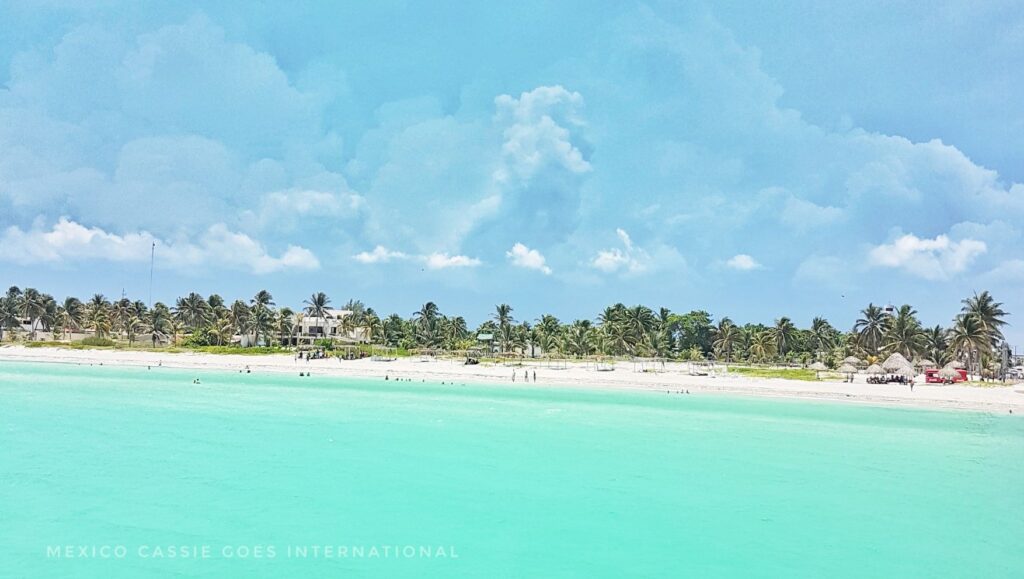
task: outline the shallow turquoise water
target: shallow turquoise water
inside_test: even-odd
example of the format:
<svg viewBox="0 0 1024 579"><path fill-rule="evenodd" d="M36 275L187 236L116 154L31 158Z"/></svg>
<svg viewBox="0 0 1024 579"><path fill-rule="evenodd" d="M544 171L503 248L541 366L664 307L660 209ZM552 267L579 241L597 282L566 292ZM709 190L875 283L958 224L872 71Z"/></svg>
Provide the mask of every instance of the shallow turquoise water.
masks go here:
<svg viewBox="0 0 1024 579"><path fill-rule="evenodd" d="M0 363L0 576L138 576L622 577L864 577L1021 577L1024 571L1024 420L1013 417L697 396L430 384L76 366ZM170 557L171 546L191 549L195 557ZM314 547L335 546L334 557L314 556Z"/></svg>

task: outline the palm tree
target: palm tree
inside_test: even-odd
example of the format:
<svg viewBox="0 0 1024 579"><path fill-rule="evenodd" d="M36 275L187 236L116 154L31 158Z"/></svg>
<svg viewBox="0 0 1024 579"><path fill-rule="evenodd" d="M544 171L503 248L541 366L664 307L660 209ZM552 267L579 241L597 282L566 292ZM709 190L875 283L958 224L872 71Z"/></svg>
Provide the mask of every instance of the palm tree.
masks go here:
<svg viewBox="0 0 1024 579"><path fill-rule="evenodd" d="M592 332L592 328L589 321L585 320L576 320L567 330L565 338L566 343L564 348L567 352L581 357L589 355L592 351L591 336Z"/></svg>
<svg viewBox="0 0 1024 579"><path fill-rule="evenodd" d="M258 345L261 331L273 325L273 313L270 308L274 305L273 296L266 290L261 290L251 299L251 309L253 321L252 327L254 331L253 345ZM265 335L270 332L269 331L263 334Z"/></svg>
<svg viewBox="0 0 1024 579"><path fill-rule="evenodd" d="M46 314L46 301L44 295L33 288L26 288L20 297L17 310L21 316L29 321L29 326L30 338L34 340L36 333L36 323Z"/></svg>
<svg viewBox="0 0 1024 579"><path fill-rule="evenodd" d="M170 328L172 317L170 310L166 305L158 301L148 313L146 321L146 325L151 333L152 344L154 348L160 336L166 337Z"/></svg>
<svg viewBox="0 0 1024 579"><path fill-rule="evenodd" d="M879 351L889 320L883 309L871 303L861 312L861 317L856 322L854 326L854 332L858 334L858 344L868 352L874 355L878 355Z"/></svg>
<svg viewBox="0 0 1024 579"><path fill-rule="evenodd" d="M2 341L5 329L12 330L20 328L20 321L18 311L18 297L10 294L0 297L0 341Z"/></svg>
<svg viewBox="0 0 1024 579"><path fill-rule="evenodd" d="M233 322L227 315L223 315L214 320L209 329L209 334L214 340L216 345L220 346L228 344L231 340L235 331Z"/></svg>
<svg viewBox="0 0 1024 579"><path fill-rule="evenodd" d="M992 346L996 348L1003 338L1001 328L1008 323L1003 318L1008 315L1002 308L1003 304L995 301L988 291L984 291L980 294L975 293L973 297L962 300L962 313L976 317Z"/></svg>
<svg viewBox="0 0 1024 579"><path fill-rule="evenodd" d="M778 351L779 355L784 355L796 332L796 327L788 317L783 316L775 321L775 325L770 331L773 339Z"/></svg>
<svg viewBox="0 0 1024 579"><path fill-rule="evenodd" d="M67 334L73 331L81 328L84 320L84 306L76 297L66 297L62 305L58 308L57 321L60 325L62 329L62 334Z"/></svg>
<svg viewBox="0 0 1024 579"><path fill-rule="evenodd" d="M727 362L731 362L734 348L741 339L741 334L739 330L728 317L723 317L719 322L714 332L715 339L713 343L713 348L718 352L719 356L724 355Z"/></svg>
<svg viewBox="0 0 1024 579"><path fill-rule="evenodd" d="M752 337L750 347L750 353L755 360L763 363L775 355L776 351L776 346L772 330L768 330L755 333Z"/></svg>
<svg viewBox="0 0 1024 579"><path fill-rule="evenodd" d="M916 317L917 311L910 306L905 304L899 308L896 315L890 320L885 335L885 351L890 352L898 352L908 359L912 358L924 348L924 338L920 323Z"/></svg>
<svg viewBox="0 0 1024 579"><path fill-rule="evenodd" d="M249 318L249 329L251 329L254 335L254 345L259 345L258 340L260 335L268 336L274 327L274 314L269 308L262 306L258 306L252 309L252 314Z"/></svg>
<svg viewBox="0 0 1024 579"><path fill-rule="evenodd" d="M365 337L368 343L375 343L376 338L384 336L384 324L377 314L371 310L368 311L364 319ZM457 319L462 320L463 330L465 330L465 321L461 317Z"/></svg>
<svg viewBox="0 0 1024 579"><path fill-rule="evenodd" d="M187 297L177 299L174 314L187 328L194 330L209 322L211 311L209 305L203 297L197 293L191 292Z"/></svg>
<svg viewBox="0 0 1024 579"><path fill-rule="evenodd" d="M303 302L305 305L304 312L309 315L314 316L317 320L317 327L322 330L323 326L321 323L325 315L331 300L324 292L317 292L308 299Z"/></svg>
<svg viewBox="0 0 1024 579"><path fill-rule="evenodd" d="M180 320L176 318L171 318L168 324L168 326L172 339L172 345L177 346L179 336L183 333L186 328L184 323Z"/></svg>
<svg viewBox="0 0 1024 579"><path fill-rule="evenodd" d="M991 338L979 316L970 313L957 315L949 334L949 345L955 355L964 357L967 361L969 368L975 359L980 364L981 355L990 351L991 347Z"/></svg>
<svg viewBox="0 0 1024 579"><path fill-rule="evenodd" d="M825 318L821 317L816 317L812 320L811 333L815 346L816 352L820 357L822 353L832 348L835 334L835 330Z"/></svg>
<svg viewBox="0 0 1024 579"><path fill-rule="evenodd" d="M923 337L925 355L937 364L944 365L950 361L950 357L948 351L948 332L937 324L935 327L924 330Z"/></svg>
<svg viewBox="0 0 1024 579"><path fill-rule="evenodd" d="M496 306L495 313L492 317L498 324L498 333L500 346L502 352L508 352L510 344L513 338L513 333L511 330L511 325L513 322L512 314L513 308L509 305L503 303Z"/></svg>
<svg viewBox="0 0 1024 579"><path fill-rule="evenodd" d="M433 302L427 302L418 311L413 314L414 325L413 329L416 343L422 346L431 347L435 345L437 340L437 321L440 316L440 312L438 306Z"/></svg>
<svg viewBox="0 0 1024 579"><path fill-rule="evenodd" d="M224 299L218 294L211 294L207 299L207 303L211 310L213 319L218 320L228 311Z"/></svg>
<svg viewBox="0 0 1024 579"><path fill-rule="evenodd" d="M251 313L249 306L243 300L235 300L228 311L227 316L231 321L234 329L237 334L242 335L246 333L249 326L249 320Z"/></svg>
<svg viewBox="0 0 1024 579"><path fill-rule="evenodd" d="M103 294L94 294L85 307L85 318L87 325L93 329L96 337L103 337L111 328L109 312L110 305Z"/></svg>
<svg viewBox="0 0 1024 579"><path fill-rule="evenodd" d="M383 343L390 347L397 347L399 343L405 334L404 329L405 323L398 314L391 314L384 320L382 330Z"/></svg>
<svg viewBox="0 0 1024 579"><path fill-rule="evenodd" d="M623 320L628 349L635 354L641 349L650 343L650 333L656 325L657 321L653 312L650 308L642 305L638 305L626 310Z"/></svg>
<svg viewBox="0 0 1024 579"><path fill-rule="evenodd" d="M289 307L283 307L278 310L275 325L280 345L287 345L291 343L291 339L294 333L296 325L294 312Z"/></svg>
<svg viewBox="0 0 1024 579"><path fill-rule="evenodd" d="M456 349L455 345L467 338L469 334L465 319L461 316L456 316L447 319L444 331L445 334L444 338L446 342L448 349L452 350Z"/></svg>
<svg viewBox="0 0 1024 579"><path fill-rule="evenodd" d="M129 345L133 345L136 334L143 326L143 321L132 311L122 323L122 328L124 329Z"/></svg>

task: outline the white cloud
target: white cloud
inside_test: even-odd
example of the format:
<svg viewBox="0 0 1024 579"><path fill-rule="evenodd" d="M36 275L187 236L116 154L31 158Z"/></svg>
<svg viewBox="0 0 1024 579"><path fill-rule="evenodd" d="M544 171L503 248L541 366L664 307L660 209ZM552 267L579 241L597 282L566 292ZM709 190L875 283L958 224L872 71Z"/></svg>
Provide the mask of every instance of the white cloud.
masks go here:
<svg viewBox="0 0 1024 579"><path fill-rule="evenodd" d="M529 92L522 93L518 99L506 94L496 97L497 119L506 125L502 150L504 166L495 173L496 181L503 182L513 174L523 180L528 180L548 165L556 165L572 173L581 174L591 170L591 166L582 153L571 141L570 131L561 124L556 119L567 125L577 126L582 124L578 116L578 111L582 106L584 98L577 92L571 92L560 86L540 86Z"/></svg>
<svg viewBox="0 0 1024 579"><path fill-rule="evenodd" d="M591 266L605 273L621 272L631 274L639 274L647 271L652 265L650 254L641 248L636 247L628 233L623 228L617 228L616 233L624 248L611 248L598 251L596 255L591 261ZM670 253L675 253L673 249Z"/></svg>
<svg viewBox="0 0 1024 579"><path fill-rule="evenodd" d="M593 267L607 273L613 272L630 263L630 258L623 252L616 248L606 250L600 250L592 261Z"/></svg>
<svg viewBox="0 0 1024 579"><path fill-rule="evenodd" d="M457 267L476 267L482 263L479 259L468 257L464 255L450 255L447 253L433 253L422 257L428 268L433 269L443 269Z"/></svg>
<svg viewBox="0 0 1024 579"><path fill-rule="evenodd" d="M247 212L247 216L251 216L259 227L286 230L296 229L303 219L312 220L330 218L342 218L358 216L366 201L362 196L348 192L337 193L306 189L292 189L294 190L275 191L263 195L258 212Z"/></svg>
<svg viewBox="0 0 1024 579"><path fill-rule="evenodd" d="M986 252L988 248L984 242L968 238L960 241L952 241L947 235L938 235L935 239L919 238L912 234L905 234L891 243L879 245L871 249L868 256L870 264L879 267L899 268L919 277L935 280L947 279L966 270L976 257Z"/></svg>
<svg viewBox="0 0 1024 579"><path fill-rule="evenodd" d="M372 251L364 251L353 256L354 260L364 264L371 264L388 263L394 261L414 260L425 264L428 269L440 269L464 267L476 267L482 263L479 259L461 255L451 255L445 252L436 252L428 254L414 255L395 250L391 250L381 245L377 245Z"/></svg>
<svg viewBox="0 0 1024 579"><path fill-rule="evenodd" d="M1024 259L1010 259L1001 263L991 270L982 275L986 281L999 282L1010 282L1017 283L1024 282Z"/></svg>
<svg viewBox="0 0 1024 579"><path fill-rule="evenodd" d="M735 270L746 271L763 268L764 267L751 256L747 254L738 254L726 261L726 266Z"/></svg>
<svg viewBox="0 0 1024 579"><path fill-rule="evenodd" d="M506 254L513 264L518 267L537 270L542 272L546 275L550 275L552 271L550 267L546 265L546 259L540 252L534 249L530 249L522 243L516 243Z"/></svg>
<svg viewBox="0 0 1024 579"><path fill-rule="evenodd" d="M314 254L306 248L289 245L279 257L269 254L263 245L247 235L231 231L223 224L214 224L194 242L184 239L162 240L145 231L117 235L96 227L88 227L62 217L50 230L37 227L27 230L12 226L6 229L0 239L0 260L21 264L48 263L57 264L82 260L127 261L149 261L152 244L157 244L157 262L159 266L182 270L214 266L260 274L292 269L299 270L311 270L320 268L320 263Z"/></svg>
<svg viewBox="0 0 1024 579"><path fill-rule="evenodd" d="M807 200L790 195L781 209L780 220L785 224L799 230L804 230L831 225L843 217L843 210L837 207L819 205Z"/></svg>
<svg viewBox="0 0 1024 579"><path fill-rule="evenodd" d="M390 250L378 244L371 252L364 251L352 257L357 261L365 264L386 263L395 260L406 260L409 256L402 252Z"/></svg>

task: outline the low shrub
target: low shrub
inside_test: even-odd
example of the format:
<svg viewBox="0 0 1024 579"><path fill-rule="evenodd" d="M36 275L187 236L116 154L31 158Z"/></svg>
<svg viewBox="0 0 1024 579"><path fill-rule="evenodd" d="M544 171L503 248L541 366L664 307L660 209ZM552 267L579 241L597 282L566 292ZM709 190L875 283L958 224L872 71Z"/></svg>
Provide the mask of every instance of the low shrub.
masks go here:
<svg viewBox="0 0 1024 579"><path fill-rule="evenodd" d="M108 338L97 337L95 336L90 336L81 340L80 343L85 346L104 347L111 347L115 345L115 341Z"/></svg>

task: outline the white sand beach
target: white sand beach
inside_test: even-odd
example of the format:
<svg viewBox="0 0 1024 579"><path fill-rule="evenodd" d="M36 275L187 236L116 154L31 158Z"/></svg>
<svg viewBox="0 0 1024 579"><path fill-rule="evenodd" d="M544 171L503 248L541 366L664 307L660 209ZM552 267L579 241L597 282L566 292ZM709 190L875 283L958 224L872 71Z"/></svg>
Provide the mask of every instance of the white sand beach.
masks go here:
<svg viewBox="0 0 1024 579"><path fill-rule="evenodd" d="M170 368L235 371L248 367L253 372L297 373L308 372L315 376L409 379L416 381L465 383L512 383L512 372L516 372L516 386L547 386L631 390L675 393L688 390L691 395L715 394L832 401L876 405L953 409L1024 415L1024 384L999 386L929 385L919 379L913 390L903 385L867 385L862 374L852 384L836 380L809 381L756 378L727 374L712 376L691 376L685 363L668 363L661 372L637 372L629 362L619 362L613 371L598 371L581 363L570 363L563 369L547 367L543 363L527 361L524 366L484 365L464 366L460 360L442 359L399 358L392 361L327 359L306 361L287 355L235 355L105 350L76 350L56 348L29 348L22 346L0 346L0 360L121 366L158 366ZM523 370L530 371L530 382L523 383Z"/></svg>

